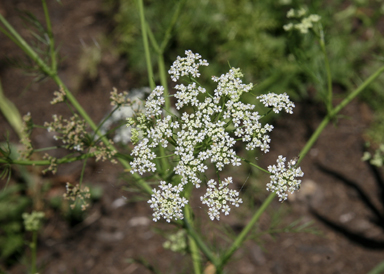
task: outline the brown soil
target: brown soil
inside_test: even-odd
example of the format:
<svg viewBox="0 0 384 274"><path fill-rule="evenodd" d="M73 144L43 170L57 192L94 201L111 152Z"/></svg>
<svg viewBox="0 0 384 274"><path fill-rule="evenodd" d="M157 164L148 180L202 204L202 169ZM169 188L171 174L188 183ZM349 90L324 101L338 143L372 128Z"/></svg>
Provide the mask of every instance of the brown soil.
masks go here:
<svg viewBox="0 0 384 274"><path fill-rule="evenodd" d="M371 111L365 104L355 101L343 110L341 114L347 117L339 120L336 125L329 125L301 164L305 176L300 192L282 204L276 200L263 215L256 233L267 229L278 211L283 220L281 228L300 218L302 223L313 220L321 235L306 233L277 233L272 237L268 235L249 240L236 253L226 269L228 273L271 273L275 274L334 273L360 274L367 272L384 259L383 185L382 172L361 161L364 143L363 134L371 120ZM151 209L145 201L134 201L135 194L123 191L122 187L127 185L118 176L124 171L117 165L92 162L84 175L86 182L102 187L104 196L91 206L84 221L72 226L56 211L50 209L46 211L48 219L39 237L38 261L41 268L40 273L104 273L151 273L140 264L127 260L143 258L163 273L193 273L190 257L165 250L162 246L166 234L176 230L171 224L150 222ZM109 109L109 92L114 86L121 90L129 90L136 81L124 69L125 61L114 56L112 52L104 49L96 78L87 81L77 62L84 52L101 40L102 35L108 31L109 19L103 16L101 0L88 0L80 1L68 0L59 5L54 1L49 3L56 39L61 42L61 55L66 57L60 68L60 76L95 122L100 121ZM19 49L1 35L0 75L5 95L16 105L22 115L30 111L36 125L51 120L52 113L69 114L66 106L60 105L53 107L49 104L57 87L49 80L31 84L32 79L19 70L6 65L5 58L21 56ZM277 155L296 156L314 131L324 115L324 111L315 101L298 102L294 115L284 115L276 121L272 139L272 148L270 153L260 158L259 164L264 167L275 162ZM222 231L229 225L236 233L244 226L266 196L265 190L254 193L243 193L251 198L248 204L236 210L221 222L210 222L203 208L195 208L195 213L201 217L201 225L204 237L213 240L217 231ZM59 167L57 176L39 176L41 182L50 181L53 187L46 195L52 196L64 193L65 181L77 181L81 170L81 163ZM39 1L4 1L0 6L0 11L19 31L22 27L14 8L27 9L43 19ZM52 144L52 136L43 130L38 130L32 137L35 147L44 147ZM3 133L9 130L11 141L17 141L17 135L0 114L0 126ZM24 261L9 268L9 273L28 273ZM243 192L261 189L264 182L254 182L255 188L246 185ZM237 184L242 185L247 176L247 171L242 169L243 175L235 176ZM216 247L223 246L223 240L217 240ZM128 202L119 204L125 196ZM45 207L40 203L34 203L38 207Z"/></svg>

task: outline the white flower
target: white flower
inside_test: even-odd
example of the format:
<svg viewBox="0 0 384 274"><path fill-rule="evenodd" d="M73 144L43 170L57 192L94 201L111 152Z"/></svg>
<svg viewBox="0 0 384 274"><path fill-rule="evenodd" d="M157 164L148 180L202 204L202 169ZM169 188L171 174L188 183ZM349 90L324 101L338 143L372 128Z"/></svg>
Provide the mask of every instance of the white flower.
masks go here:
<svg viewBox="0 0 384 274"><path fill-rule="evenodd" d="M312 14L307 17L303 18L302 18L306 13L306 9L302 8L299 10L290 9L287 14L287 18L297 18L297 19L301 18L301 22L293 24L294 23L289 23L283 26L284 30L286 31L290 31L294 29L298 30L302 33L308 33L308 29L313 28L313 23L319 22L321 18L320 16L316 14Z"/></svg>
<svg viewBox="0 0 384 274"><path fill-rule="evenodd" d="M281 94L268 93L270 94L267 94L261 95L255 98L260 99L260 102L263 103L265 107L273 107L273 112L278 113L284 108L286 112L287 113L291 114L293 113L293 109L295 106L293 102L289 100L289 96L285 93Z"/></svg>
<svg viewBox="0 0 384 274"><path fill-rule="evenodd" d="M207 191L205 195L200 197L202 204L206 204L209 209L208 214L211 220L215 219L220 220L220 212L225 213L223 214L228 215L231 209L228 204L238 207L241 202L242 204L243 200L237 196L239 196L239 192L235 190L228 188L228 185L233 183L232 181L232 177L228 177L223 182L222 180L217 188L216 186L217 184L215 180L212 179L208 181L207 186L208 186Z"/></svg>
<svg viewBox="0 0 384 274"><path fill-rule="evenodd" d="M131 163L132 173L137 172L142 175L146 172L154 172L158 163L155 159L157 155L152 151L159 147L167 147L166 151L174 165L173 171L179 179L178 184L173 185L160 182L160 190L155 190L149 203L154 210L153 216L155 221L163 218L168 221L182 218L182 208L187 201L179 196L186 184L191 184L199 188L206 177L209 164L213 165L217 172L224 170L228 165L241 166L241 159L236 155L235 146L238 142L243 142L247 150L253 150L258 148L265 153L269 151L271 139L268 134L273 130L273 126L261 123L262 116L255 110L255 106L241 102L241 95L245 92L249 92L254 85L242 83L240 69L231 68L229 72L218 77L211 78L218 85L212 94L207 94L206 90L194 81L187 85L181 84L176 85L175 103L179 113L175 115L167 115L161 110L164 103L164 87L156 87L150 95L145 105L145 115L137 115L135 120L130 120L129 125L135 126L137 131L142 132L143 139L136 145L131 154L134 158ZM237 206L242 202L237 191L228 189L228 185L233 182L230 176L223 181L219 181L219 185L213 180L208 180L207 193L201 197L201 201L209 206L209 215L211 219L219 219L221 213L229 215L231 204ZM207 65L206 60L201 60L201 55L186 51L187 57L178 57L169 71L174 82L185 74L195 78L199 76L198 69L200 65ZM265 96L259 96L266 107L272 106L276 112L285 109L288 113L292 113L293 104L286 94L279 95L270 94Z"/></svg>
<svg viewBox="0 0 384 274"><path fill-rule="evenodd" d="M267 185L267 190L275 193L279 196L279 201L283 201L287 199L287 194L288 192L292 193L300 188L301 180L295 179L298 177L303 177L304 175L300 167L296 168L295 165L298 161L295 159L293 159L288 162L288 167L285 166L286 158L280 155L277 160L277 165L268 166L268 170L271 174L270 181Z"/></svg>
<svg viewBox="0 0 384 274"><path fill-rule="evenodd" d="M151 204L150 208L151 207L154 211L153 216L153 221L161 220L159 218L164 218L169 223L172 219L176 220L184 218L182 211L184 207L189 201L183 197L180 197L180 193L182 189L181 185L173 186L171 184L167 184L163 181L161 181L159 187L162 190L153 190L152 198L147 202Z"/></svg>
<svg viewBox="0 0 384 274"><path fill-rule="evenodd" d="M203 59L201 59L201 55L197 53L195 54L190 50L186 50L185 53L187 57L182 58L178 56L176 61L173 64L168 72L171 76L171 79L175 82L182 76L189 75L195 78L199 78L200 74L198 70L199 66L207 66L209 65L207 61Z"/></svg>
<svg viewBox="0 0 384 274"><path fill-rule="evenodd" d="M294 25L291 23L289 23L283 26L283 27L285 31L289 31L292 30L292 29Z"/></svg>
<svg viewBox="0 0 384 274"><path fill-rule="evenodd" d="M153 116L161 115L162 111L162 106L165 102L163 95L164 93L164 87L160 86L157 86L151 93L148 97L145 106L146 115L150 117L155 117Z"/></svg>
<svg viewBox="0 0 384 274"><path fill-rule="evenodd" d="M300 8L299 10L295 10L291 8L287 13L287 18L299 18L304 16L307 12L305 8Z"/></svg>

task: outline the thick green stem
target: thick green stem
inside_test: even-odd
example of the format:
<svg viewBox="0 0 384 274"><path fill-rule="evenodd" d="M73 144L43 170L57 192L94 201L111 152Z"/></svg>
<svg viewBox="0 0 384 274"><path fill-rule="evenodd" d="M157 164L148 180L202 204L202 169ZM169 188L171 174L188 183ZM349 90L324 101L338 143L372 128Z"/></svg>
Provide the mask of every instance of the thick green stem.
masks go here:
<svg viewBox="0 0 384 274"><path fill-rule="evenodd" d="M194 273L197 274L201 274L201 263L200 252L196 243L194 239L191 235L188 235L189 248L191 255L194 268ZM185 207L184 213L184 217L187 221L189 224L193 224L193 221L191 212L191 208L188 206L189 207Z"/></svg>
<svg viewBox="0 0 384 274"><path fill-rule="evenodd" d="M140 17L142 32L143 41L145 52L146 60L149 82L152 90L156 87L154 82L150 54L148 42L148 36L153 46L157 52L158 56L158 61L160 77L161 83L164 88L165 110L169 112L170 108L170 104L168 88L166 77L166 74L164 62L163 55L159 48L154 36L145 20L145 16L144 12L143 1L139 0L139 7ZM160 146L159 150L160 154L162 167L160 168L165 172L162 174L167 174L170 168L168 160L165 156L166 154L164 148Z"/></svg>
<svg viewBox="0 0 384 274"><path fill-rule="evenodd" d="M203 240L200 237L195 231L192 226L189 219L185 218L183 219L185 227L187 230L188 235L192 237L196 244L203 253L208 259L211 262L215 265L217 265L218 261L216 257L211 251L205 244ZM189 213L186 213L186 211L191 209L186 209L190 206L188 205L187 204L184 208L184 216L188 216Z"/></svg>

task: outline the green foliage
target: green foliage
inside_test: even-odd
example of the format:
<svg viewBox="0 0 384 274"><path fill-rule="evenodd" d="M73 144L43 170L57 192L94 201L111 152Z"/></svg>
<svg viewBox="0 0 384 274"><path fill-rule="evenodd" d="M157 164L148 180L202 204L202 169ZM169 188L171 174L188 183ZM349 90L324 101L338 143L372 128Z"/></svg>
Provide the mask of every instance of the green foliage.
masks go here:
<svg viewBox="0 0 384 274"><path fill-rule="evenodd" d="M183 55L185 49L190 49L194 52L198 52L208 60L216 60L207 70L207 75L219 75L228 69L228 63L234 67L241 65L244 69L246 81L255 81L276 75L288 77L287 71L294 70L294 66L284 58L285 50L285 38L275 34L283 32L281 20L285 15L283 6L259 1L255 3L247 0L236 2L229 0L202 1L186 1L177 22L170 45L164 56L168 64L179 55ZM138 14L133 11L138 9L133 1L109 1L110 5L114 4L118 7L115 16L116 27L113 38L118 40L121 52L126 55L130 66L136 72L142 72L146 69ZM175 7L176 1L146 1L146 19L157 40L160 41L171 19L170 17L163 14L171 14ZM156 56L152 56L154 62Z"/></svg>
<svg viewBox="0 0 384 274"><path fill-rule="evenodd" d="M0 261L11 263L8 259L17 253L21 252L24 244L24 240L23 225L21 216L22 214L30 203L30 199L24 196L20 195L21 186L16 185L12 185L4 189L0 193L0 227L2 228L0 231Z"/></svg>
<svg viewBox="0 0 384 274"><path fill-rule="evenodd" d="M375 268L371 270L368 274L380 274L384 273L384 261L382 261L382 262L378 264Z"/></svg>
<svg viewBox="0 0 384 274"><path fill-rule="evenodd" d="M334 87L339 87L338 92L346 92L362 82L358 79L363 79L377 69L377 59L371 53L382 51L384 44L375 26L380 15L380 4L371 1L357 2L346 7L341 1L334 1L325 5L323 1L266 1L199 0L197 1L186 1L182 8L168 48L164 53L167 65L186 49L198 52L213 63L206 69L207 75L219 75L227 70L229 64L234 67L241 66L247 82L257 83L255 92L269 91L278 93L287 92L296 100L300 97L306 97L309 87L314 87L323 99L327 87L324 69L324 58L314 36L310 34L303 35L284 32L282 26L287 23L286 12L291 8L307 8L310 13L319 13L323 25L327 32L325 39L327 48ZM127 57L130 68L137 73L144 73L146 69L139 17L136 1L109 0L107 6L114 13L115 29L111 38L117 41L120 53ZM177 1L152 1L145 2L146 19L157 41L161 40L172 18L163 14L173 14ZM377 84L371 87L371 92L378 96L379 90ZM155 65L156 57L153 53L151 63Z"/></svg>

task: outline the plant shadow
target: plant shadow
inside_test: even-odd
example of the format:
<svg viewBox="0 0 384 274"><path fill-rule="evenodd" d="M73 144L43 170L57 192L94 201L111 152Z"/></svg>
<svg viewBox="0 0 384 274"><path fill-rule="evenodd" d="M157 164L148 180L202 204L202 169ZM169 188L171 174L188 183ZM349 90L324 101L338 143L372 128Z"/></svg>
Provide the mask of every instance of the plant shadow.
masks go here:
<svg viewBox="0 0 384 274"><path fill-rule="evenodd" d="M380 202L381 209L372 202L372 198L361 188L357 182L336 171L324 166L317 163L317 167L323 172L336 179L337 181L343 183L348 188L356 193L359 200L371 214L368 221L378 227L384 232L384 183L381 175L377 168L367 163L368 167L373 175L377 186L378 191L376 193ZM352 242L357 244L365 248L379 250L384 249L384 240L375 239L361 234L363 233L353 231L351 228L340 224L333 221L326 216L317 212L314 208L310 207L310 212L320 221L327 226L343 236Z"/></svg>

